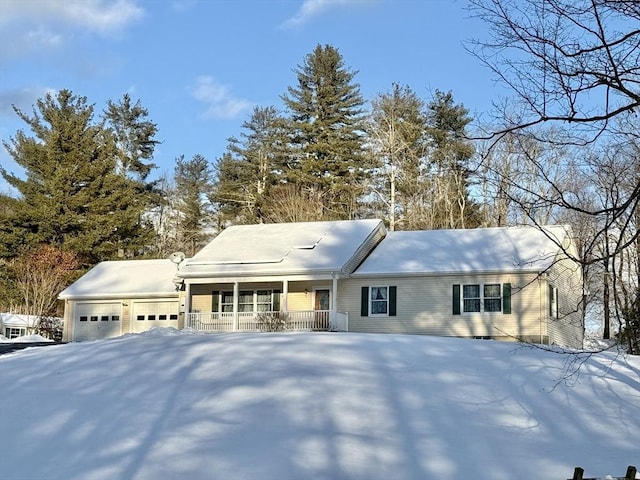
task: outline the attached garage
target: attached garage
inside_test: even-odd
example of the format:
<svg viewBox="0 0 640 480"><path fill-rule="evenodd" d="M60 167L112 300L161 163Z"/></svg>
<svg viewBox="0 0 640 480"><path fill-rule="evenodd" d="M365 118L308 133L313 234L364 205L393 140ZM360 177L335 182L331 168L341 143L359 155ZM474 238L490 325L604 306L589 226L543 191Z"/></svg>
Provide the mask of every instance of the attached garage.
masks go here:
<svg viewBox="0 0 640 480"><path fill-rule="evenodd" d="M75 307L75 313L73 321L74 325L74 340L79 341L86 341L113 337L121 335L122 331L122 306L121 302L78 302Z"/></svg>
<svg viewBox="0 0 640 480"><path fill-rule="evenodd" d="M131 322L131 332L135 333L145 331L155 327L171 327L178 328L179 308L177 299L168 300L164 300L148 301L134 301L133 304Z"/></svg>
<svg viewBox="0 0 640 480"><path fill-rule="evenodd" d="M176 264L167 259L160 260L133 260L101 262L60 294L59 298L65 301L64 341L84 341L108 338L130 333L143 332L155 327L168 327L181 328L182 324L179 309L179 294L173 281L177 270Z"/></svg>

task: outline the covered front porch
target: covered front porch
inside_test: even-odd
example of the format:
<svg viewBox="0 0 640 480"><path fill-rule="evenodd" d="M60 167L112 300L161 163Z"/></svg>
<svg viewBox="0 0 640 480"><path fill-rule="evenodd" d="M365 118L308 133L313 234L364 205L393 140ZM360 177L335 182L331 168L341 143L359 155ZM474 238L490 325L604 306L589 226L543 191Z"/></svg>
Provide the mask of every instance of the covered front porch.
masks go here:
<svg viewBox="0 0 640 480"><path fill-rule="evenodd" d="M260 332L283 331L348 331L348 314L336 310L337 289L337 278L328 279L279 280L264 279L258 280L212 281L205 283L185 283L184 300L184 327L203 332Z"/></svg>

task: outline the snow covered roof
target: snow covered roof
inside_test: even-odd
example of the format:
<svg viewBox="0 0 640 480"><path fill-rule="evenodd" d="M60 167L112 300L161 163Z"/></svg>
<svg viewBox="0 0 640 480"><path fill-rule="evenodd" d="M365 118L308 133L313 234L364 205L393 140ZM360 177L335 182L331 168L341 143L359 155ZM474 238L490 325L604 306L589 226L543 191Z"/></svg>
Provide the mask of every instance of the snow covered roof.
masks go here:
<svg viewBox="0 0 640 480"><path fill-rule="evenodd" d="M551 265L559 250L558 244L563 244L569 233L568 226L550 226L544 228L544 232L534 227L515 227L445 230L390 232L372 253L352 275L361 276L399 274L398 275L492 272L543 271Z"/></svg>
<svg viewBox="0 0 640 480"><path fill-rule="evenodd" d="M124 297L177 296L176 288L172 280L176 272L176 264L167 259L157 260L129 260L101 262L58 295L60 299L120 298Z"/></svg>
<svg viewBox="0 0 640 480"><path fill-rule="evenodd" d="M10 313L0 313L0 322L3 326L18 327L33 327L37 324L39 317L35 315L29 315Z"/></svg>
<svg viewBox="0 0 640 480"><path fill-rule="evenodd" d="M249 225L233 226L226 229L199 252L181 266L177 276L182 278L199 277L300 274L327 273L349 273L351 262L362 250L374 248L377 233L380 237L385 233L383 223L379 220L352 220L348 221L329 221L298 223Z"/></svg>

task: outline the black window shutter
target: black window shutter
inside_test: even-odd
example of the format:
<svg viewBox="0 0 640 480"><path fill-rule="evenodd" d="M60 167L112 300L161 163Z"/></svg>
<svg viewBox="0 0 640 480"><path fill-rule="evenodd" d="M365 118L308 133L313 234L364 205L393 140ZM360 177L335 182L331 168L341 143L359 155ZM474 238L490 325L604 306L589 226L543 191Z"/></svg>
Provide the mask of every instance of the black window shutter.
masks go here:
<svg viewBox="0 0 640 480"><path fill-rule="evenodd" d="M219 291L213 291L212 294L212 312L219 312Z"/></svg>
<svg viewBox="0 0 640 480"><path fill-rule="evenodd" d="M273 296L272 302L273 306L273 311L277 312L280 311L280 297L281 293L280 290L273 290L272 294Z"/></svg>
<svg viewBox="0 0 640 480"><path fill-rule="evenodd" d="M503 314L511 314L511 283L504 283L502 287L503 289Z"/></svg>
<svg viewBox="0 0 640 480"><path fill-rule="evenodd" d="M461 314L460 307L460 285L458 284L454 284L453 287L453 296L452 303L453 315L459 315Z"/></svg>
<svg viewBox="0 0 640 480"><path fill-rule="evenodd" d="M361 316L368 316L369 293L369 289L367 286L363 286L361 290Z"/></svg>
<svg viewBox="0 0 640 480"><path fill-rule="evenodd" d="M390 286L389 289L389 316L396 316L396 308L397 300L396 302L397 294L397 287L395 286Z"/></svg>

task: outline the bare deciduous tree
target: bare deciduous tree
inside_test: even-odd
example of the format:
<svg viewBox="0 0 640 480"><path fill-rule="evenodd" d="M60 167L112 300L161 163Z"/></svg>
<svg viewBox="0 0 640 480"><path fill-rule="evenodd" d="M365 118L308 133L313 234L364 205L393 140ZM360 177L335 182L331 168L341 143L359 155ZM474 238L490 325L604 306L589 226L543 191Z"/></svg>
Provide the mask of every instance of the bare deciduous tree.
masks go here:
<svg viewBox="0 0 640 480"><path fill-rule="evenodd" d="M12 279L12 284L19 297L19 301L10 307L14 311L21 314L37 316L41 318L54 317L57 313L57 296L69 282L74 271L79 267L80 263L75 254L61 250L54 246L44 244L10 261L8 265ZM39 325L34 325L35 330L39 330Z"/></svg>

